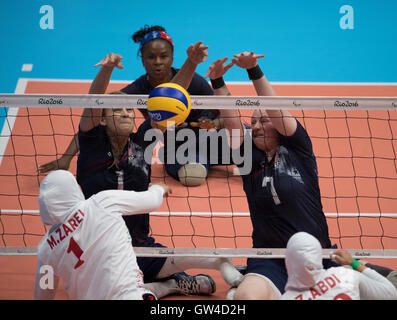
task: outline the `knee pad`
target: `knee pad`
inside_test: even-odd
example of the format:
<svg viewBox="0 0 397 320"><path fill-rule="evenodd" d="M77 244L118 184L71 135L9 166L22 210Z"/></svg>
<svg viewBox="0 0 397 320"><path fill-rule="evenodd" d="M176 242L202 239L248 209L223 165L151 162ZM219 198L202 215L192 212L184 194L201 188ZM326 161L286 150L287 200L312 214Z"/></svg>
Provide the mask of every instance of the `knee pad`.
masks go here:
<svg viewBox="0 0 397 320"><path fill-rule="evenodd" d="M178 174L179 180L183 185L191 187L192 186L198 186L202 184L205 180L207 176L207 169L202 164L198 163L189 163L184 165L178 170Z"/></svg>

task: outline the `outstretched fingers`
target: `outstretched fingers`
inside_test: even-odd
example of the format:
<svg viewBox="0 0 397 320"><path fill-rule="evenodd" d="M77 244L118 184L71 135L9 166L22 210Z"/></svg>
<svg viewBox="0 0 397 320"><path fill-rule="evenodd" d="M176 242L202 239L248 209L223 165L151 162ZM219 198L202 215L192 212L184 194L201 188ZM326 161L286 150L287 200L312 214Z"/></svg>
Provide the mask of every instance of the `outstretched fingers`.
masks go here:
<svg viewBox="0 0 397 320"><path fill-rule="evenodd" d="M238 66L245 69L249 69L254 67L258 64L257 60L264 57L264 55L262 54L256 54L252 51L250 52L244 52L239 54L235 54L233 59L232 57L232 62Z"/></svg>
<svg viewBox="0 0 397 320"><path fill-rule="evenodd" d="M198 64L204 62L208 56L207 48L208 50L209 46L207 46L203 45L203 41L200 41L195 44L190 45L187 50L188 57L193 63Z"/></svg>
<svg viewBox="0 0 397 320"><path fill-rule="evenodd" d="M225 66L225 62L229 59L226 57L214 61L207 70L206 75L205 73L205 78L210 77L210 79L216 79L222 77L234 64L235 63L231 62L226 65Z"/></svg>
<svg viewBox="0 0 397 320"><path fill-rule="evenodd" d="M101 61L94 65L94 67L103 66L108 67L112 67L112 68L116 67L120 69L123 69L124 67L121 62L122 58L123 57L117 54L111 53L107 55L101 60Z"/></svg>

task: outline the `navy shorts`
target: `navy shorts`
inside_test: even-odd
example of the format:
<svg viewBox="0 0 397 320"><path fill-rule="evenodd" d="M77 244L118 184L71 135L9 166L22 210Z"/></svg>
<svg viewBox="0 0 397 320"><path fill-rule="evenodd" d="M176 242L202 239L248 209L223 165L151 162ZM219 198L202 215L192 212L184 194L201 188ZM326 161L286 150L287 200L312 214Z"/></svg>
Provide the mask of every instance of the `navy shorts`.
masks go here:
<svg viewBox="0 0 397 320"><path fill-rule="evenodd" d="M137 257L137 263L144 276L144 282L147 283L156 281L157 276L164 264L167 258L166 257L162 258L153 257ZM140 246L145 247L166 247L155 242L154 238L148 237L145 243Z"/></svg>
<svg viewBox="0 0 397 320"><path fill-rule="evenodd" d="M246 274L251 273L256 273L264 276L268 278L277 287L281 294L283 294L284 290L288 277L287 271L285 265L285 259L271 259L251 258L247 258L247 267L245 272Z"/></svg>

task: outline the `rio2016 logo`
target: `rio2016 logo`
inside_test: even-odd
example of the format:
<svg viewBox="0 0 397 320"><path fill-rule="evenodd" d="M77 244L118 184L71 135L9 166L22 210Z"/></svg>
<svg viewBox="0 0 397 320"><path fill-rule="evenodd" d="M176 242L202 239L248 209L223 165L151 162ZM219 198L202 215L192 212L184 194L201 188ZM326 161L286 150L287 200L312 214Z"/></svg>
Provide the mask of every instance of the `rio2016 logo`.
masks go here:
<svg viewBox="0 0 397 320"><path fill-rule="evenodd" d="M161 121L162 119L162 117L160 113L156 112L148 112L150 113L150 117L155 121Z"/></svg>

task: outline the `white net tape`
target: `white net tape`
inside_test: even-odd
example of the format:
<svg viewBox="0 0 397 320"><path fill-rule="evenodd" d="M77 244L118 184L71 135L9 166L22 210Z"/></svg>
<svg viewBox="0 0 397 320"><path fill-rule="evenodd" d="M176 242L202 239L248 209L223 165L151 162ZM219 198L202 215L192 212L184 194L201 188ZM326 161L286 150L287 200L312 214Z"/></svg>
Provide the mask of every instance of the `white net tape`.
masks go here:
<svg viewBox="0 0 397 320"><path fill-rule="evenodd" d="M260 109L264 108L268 109L287 110L295 109L316 110L397 110L397 97L317 97L303 96L299 97L277 96L267 97L259 96L250 97L244 96L191 96L192 106L193 109L231 109L235 108L244 109ZM148 95L125 95L91 94L72 95L64 94L60 95L40 94L0 94L0 107L29 107L73 108L108 108L127 107L145 107L147 102Z"/></svg>
<svg viewBox="0 0 397 320"><path fill-rule="evenodd" d="M239 249L233 248L164 248L142 247L134 247L135 254L140 257L215 257L238 258L284 258L285 256L286 249L276 248L243 248ZM379 259L393 259L397 258L397 250L391 249L375 249L371 250L355 249L348 249L353 258L360 259L366 258ZM33 256L37 255L37 247L0 247L0 256L14 255L29 256ZM323 249L323 258L329 258L331 253L337 249Z"/></svg>

